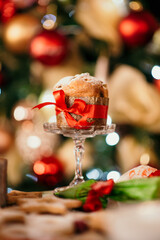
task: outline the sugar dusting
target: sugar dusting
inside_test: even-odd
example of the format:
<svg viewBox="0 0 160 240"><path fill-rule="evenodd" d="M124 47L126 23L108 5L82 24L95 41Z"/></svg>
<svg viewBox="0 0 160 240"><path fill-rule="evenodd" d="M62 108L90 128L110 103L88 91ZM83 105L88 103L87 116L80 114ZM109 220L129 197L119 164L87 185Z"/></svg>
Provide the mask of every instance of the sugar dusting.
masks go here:
<svg viewBox="0 0 160 240"><path fill-rule="evenodd" d="M102 87L106 87L106 85L102 82L104 81L99 80L95 77L89 75L91 74L88 73L80 73L82 74L78 74L74 76L71 76L65 77L60 80L59 81L55 86L56 90L57 88L59 89L68 85L72 82L74 81L81 80L86 82L86 81L92 84L92 85L96 85L98 84L104 86Z"/></svg>

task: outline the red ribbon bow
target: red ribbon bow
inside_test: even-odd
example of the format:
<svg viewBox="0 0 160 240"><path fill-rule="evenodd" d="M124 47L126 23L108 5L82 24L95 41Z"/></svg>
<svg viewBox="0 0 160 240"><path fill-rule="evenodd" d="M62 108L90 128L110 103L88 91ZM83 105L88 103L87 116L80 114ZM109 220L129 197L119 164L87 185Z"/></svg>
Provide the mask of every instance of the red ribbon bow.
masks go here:
<svg viewBox="0 0 160 240"><path fill-rule="evenodd" d="M104 105L94 105L86 104L86 102L80 99L76 99L74 100L74 104L70 107L68 108L65 102L65 94L63 90L57 90L59 91L54 91L53 93L56 103L51 102L47 102L37 105L32 109L37 108L41 109L43 107L47 105L55 105L56 107L56 115L57 115L61 112L63 112L65 116L67 122L70 127L73 127L78 129L82 128L86 128L90 126L94 123L93 121L89 123L88 121L87 123L87 118L105 118L106 120L107 116L108 106ZM71 113L73 113L82 116L82 118L78 121L73 118L70 114Z"/></svg>

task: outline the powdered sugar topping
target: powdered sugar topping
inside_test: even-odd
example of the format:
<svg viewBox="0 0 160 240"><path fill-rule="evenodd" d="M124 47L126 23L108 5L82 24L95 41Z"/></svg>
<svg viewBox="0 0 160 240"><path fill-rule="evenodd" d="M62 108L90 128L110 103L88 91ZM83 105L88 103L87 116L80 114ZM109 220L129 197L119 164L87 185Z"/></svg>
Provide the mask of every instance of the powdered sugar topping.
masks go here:
<svg viewBox="0 0 160 240"><path fill-rule="evenodd" d="M74 76L70 76L62 78L55 86L56 90L57 88L59 89L63 87L68 85L69 84L73 81L79 80L86 81L94 85L98 83L99 84L104 86L104 84L100 79L99 81L96 77L90 76L90 74L88 73L80 73L82 74L78 74Z"/></svg>

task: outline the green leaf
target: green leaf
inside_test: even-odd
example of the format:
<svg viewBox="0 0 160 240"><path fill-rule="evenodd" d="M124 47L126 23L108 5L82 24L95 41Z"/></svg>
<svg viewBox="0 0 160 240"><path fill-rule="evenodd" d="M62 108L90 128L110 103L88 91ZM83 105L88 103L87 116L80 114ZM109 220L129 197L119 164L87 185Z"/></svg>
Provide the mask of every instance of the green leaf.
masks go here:
<svg viewBox="0 0 160 240"><path fill-rule="evenodd" d="M97 181L94 180L90 180L86 181L75 186L69 188L63 191L57 192L54 194L57 196L63 198L77 199L80 200L84 203L88 194L89 190L91 189L91 185Z"/></svg>
<svg viewBox="0 0 160 240"><path fill-rule="evenodd" d="M127 181L116 183L111 193L110 198L119 201L139 200L142 201L151 200L160 198L160 177L153 177L151 178L135 179Z"/></svg>

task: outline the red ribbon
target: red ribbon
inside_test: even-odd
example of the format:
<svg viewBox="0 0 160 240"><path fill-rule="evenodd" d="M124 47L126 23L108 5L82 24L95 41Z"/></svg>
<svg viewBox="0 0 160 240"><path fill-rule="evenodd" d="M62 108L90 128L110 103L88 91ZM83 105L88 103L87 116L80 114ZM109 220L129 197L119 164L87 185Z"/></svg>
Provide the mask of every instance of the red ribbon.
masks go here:
<svg viewBox="0 0 160 240"><path fill-rule="evenodd" d="M107 118L108 106L106 105L94 105L86 104L86 102L80 99L76 99L75 98L74 103L69 109L67 106L65 102L65 94L63 90L57 90L59 91L54 91L53 93L56 103L51 102L47 102L37 105L32 109L37 108L41 109L43 107L47 105L55 105L56 107L56 115L57 115L61 112L63 112L65 116L67 122L69 126L75 128L79 129L82 128L86 128L90 126L94 123L93 121L89 123L88 121L87 123L87 118L101 118L105 119ZM73 117L69 114L72 113L82 116L82 118L78 121L73 118Z"/></svg>

